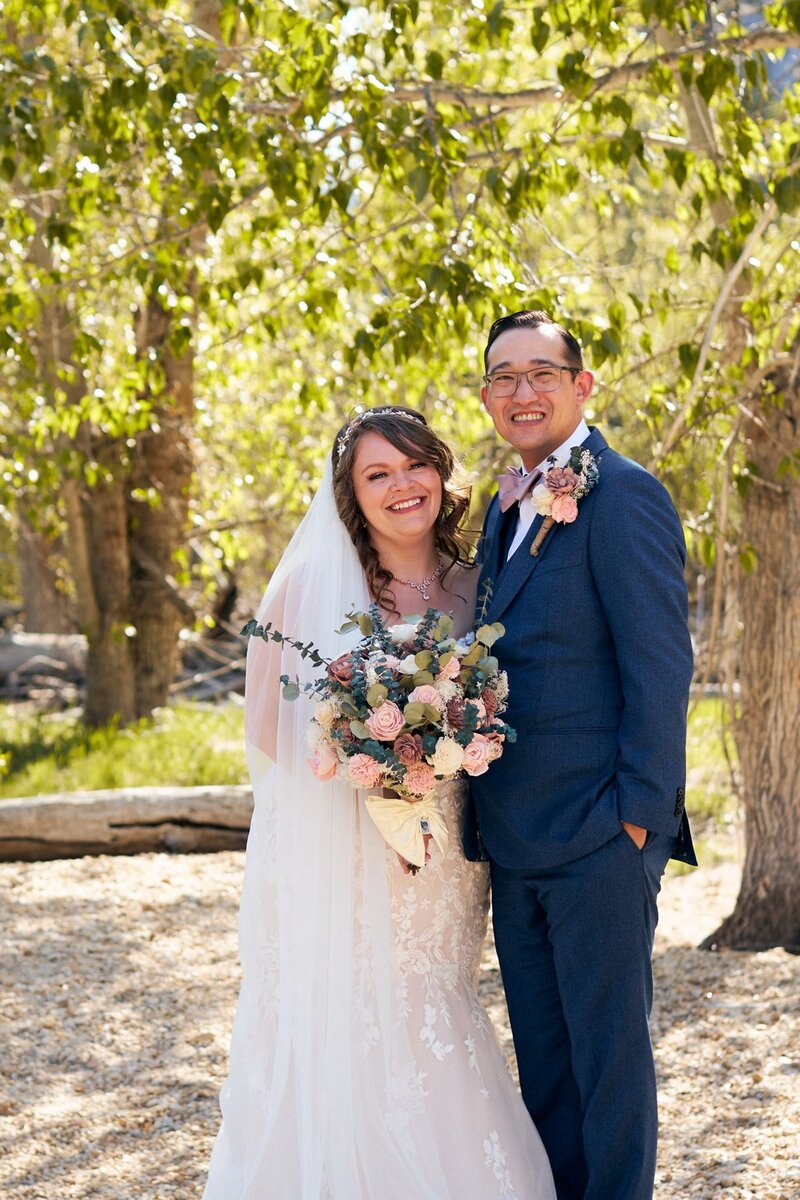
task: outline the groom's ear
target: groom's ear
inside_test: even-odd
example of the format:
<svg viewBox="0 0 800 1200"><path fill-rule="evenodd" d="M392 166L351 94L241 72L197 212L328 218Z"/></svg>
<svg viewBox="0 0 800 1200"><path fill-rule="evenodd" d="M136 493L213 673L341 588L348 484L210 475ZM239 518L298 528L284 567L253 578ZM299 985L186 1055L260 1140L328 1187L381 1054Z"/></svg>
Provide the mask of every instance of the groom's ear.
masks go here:
<svg viewBox="0 0 800 1200"><path fill-rule="evenodd" d="M584 370L575 376L575 387L577 396L580 402L584 403L592 393L594 385L594 375L589 370Z"/></svg>
<svg viewBox="0 0 800 1200"><path fill-rule="evenodd" d="M488 402L488 390L486 386L482 385L480 390L480 394L483 406L486 412L491 415Z"/></svg>

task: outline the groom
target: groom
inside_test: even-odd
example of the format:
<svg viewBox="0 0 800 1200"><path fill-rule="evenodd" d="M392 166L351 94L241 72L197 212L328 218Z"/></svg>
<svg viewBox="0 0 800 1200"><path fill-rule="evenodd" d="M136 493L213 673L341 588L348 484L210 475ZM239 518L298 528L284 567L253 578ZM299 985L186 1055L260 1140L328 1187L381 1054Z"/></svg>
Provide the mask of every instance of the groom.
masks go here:
<svg viewBox="0 0 800 1200"><path fill-rule="evenodd" d="M523 311L498 319L489 332L482 399L499 435L518 451L524 471L504 478L487 511L481 546L482 579L493 583L487 619L506 626L497 651L510 683L507 720L518 736L488 773L472 780L474 816L465 829L466 857L491 859L494 928L525 1101L548 1151L560 1200L651 1200L657 1141L656 1085L648 1022L652 996L651 956L661 875L670 856L696 864L684 807L685 721L692 666L681 524L667 492L651 475L610 448L598 430L586 427L582 411L594 385L575 338L543 312ZM590 453L572 455L572 470L540 478L538 472L567 466L574 446Z"/></svg>

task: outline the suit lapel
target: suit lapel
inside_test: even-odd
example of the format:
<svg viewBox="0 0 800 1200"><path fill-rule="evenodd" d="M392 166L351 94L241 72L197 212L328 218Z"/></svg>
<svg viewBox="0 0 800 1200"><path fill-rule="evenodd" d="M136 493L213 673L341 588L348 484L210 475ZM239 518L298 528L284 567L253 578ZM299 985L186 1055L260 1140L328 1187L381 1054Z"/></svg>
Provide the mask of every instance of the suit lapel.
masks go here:
<svg viewBox="0 0 800 1200"><path fill-rule="evenodd" d="M537 557L531 556L530 550L533 540L542 524L544 518L540 515L535 518L516 551L502 569L497 579L488 614L490 621L498 620L535 569L542 557L546 552L549 540L555 532L555 528L551 530Z"/></svg>

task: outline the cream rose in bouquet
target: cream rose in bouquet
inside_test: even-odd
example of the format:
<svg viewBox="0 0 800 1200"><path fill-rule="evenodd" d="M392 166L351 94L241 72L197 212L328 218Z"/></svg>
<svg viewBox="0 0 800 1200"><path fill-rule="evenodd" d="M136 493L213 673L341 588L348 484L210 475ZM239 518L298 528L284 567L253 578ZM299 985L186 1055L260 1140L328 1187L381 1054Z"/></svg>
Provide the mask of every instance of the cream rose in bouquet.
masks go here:
<svg viewBox="0 0 800 1200"><path fill-rule="evenodd" d="M507 680L491 650L505 629L498 623L484 623L460 640L452 637L453 619L432 608L397 625L385 625L375 604L366 612L350 612L340 633L358 628L363 636L353 649L329 663L316 654L311 660L325 671L305 689L317 699L309 737L313 755L308 762L316 777L324 781L335 776L365 790L380 788L382 793L367 797L367 808L389 843L413 866L424 864L424 834L430 833L442 850L446 849L447 832L435 793L436 783L463 775L482 775L516 734L502 719L508 692ZM273 640L293 641L251 620L243 632ZM283 676L284 696L290 700L299 694L299 685Z"/></svg>

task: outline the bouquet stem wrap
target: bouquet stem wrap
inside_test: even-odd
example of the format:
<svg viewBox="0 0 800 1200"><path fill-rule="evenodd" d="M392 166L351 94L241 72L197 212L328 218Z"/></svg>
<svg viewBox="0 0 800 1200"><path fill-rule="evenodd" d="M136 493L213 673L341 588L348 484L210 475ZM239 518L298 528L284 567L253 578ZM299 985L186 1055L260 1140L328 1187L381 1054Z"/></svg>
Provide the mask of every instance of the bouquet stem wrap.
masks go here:
<svg viewBox="0 0 800 1200"><path fill-rule="evenodd" d="M435 791L431 791L418 800L407 799L399 796L387 796L371 795L366 798L366 806L370 816L387 843L410 864L419 867L425 866L425 852L424 833L429 833L443 855L449 847L449 836Z"/></svg>

